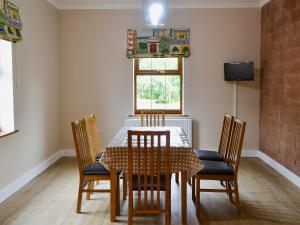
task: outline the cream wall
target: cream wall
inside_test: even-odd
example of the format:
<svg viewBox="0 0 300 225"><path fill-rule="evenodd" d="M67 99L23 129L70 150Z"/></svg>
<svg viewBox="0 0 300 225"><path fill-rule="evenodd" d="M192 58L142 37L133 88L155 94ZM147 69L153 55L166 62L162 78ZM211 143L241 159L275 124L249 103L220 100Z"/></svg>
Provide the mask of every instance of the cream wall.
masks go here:
<svg viewBox="0 0 300 225"><path fill-rule="evenodd" d="M104 147L123 124L124 120L133 110L133 65L132 60L126 58L126 29L133 27L143 27L143 18L139 10L85 10L81 11L60 11L61 80L62 84L61 103L61 148L74 148L72 143L70 122L92 112L96 113L103 145ZM191 44L192 56L185 63L185 102L184 107L185 113L194 118L193 129L194 147L217 148L218 144L222 118L225 112L233 113L233 84L223 80L223 63L227 61L247 59L254 60L256 69L260 67L260 9L183 9L171 10L167 27L189 27L191 31ZM238 94L238 110L240 118L248 122L245 140L244 149L258 149L259 115L259 83L257 74L255 82L244 82L239 85Z"/></svg>
<svg viewBox="0 0 300 225"><path fill-rule="evenodd" d="M46 1L36 0L13 0L13 2L19 6L24 27L23 36L24 40L15 45L13 54L15 55L14 61L15 111L15 127L21 131L5 138L0 138L0 163L1 167L0 174L0 190L4 187L23 174L51 156L59 149L59 113L60 101L59 50L58 33L59 17L58 10L51 6Z"/></svg>

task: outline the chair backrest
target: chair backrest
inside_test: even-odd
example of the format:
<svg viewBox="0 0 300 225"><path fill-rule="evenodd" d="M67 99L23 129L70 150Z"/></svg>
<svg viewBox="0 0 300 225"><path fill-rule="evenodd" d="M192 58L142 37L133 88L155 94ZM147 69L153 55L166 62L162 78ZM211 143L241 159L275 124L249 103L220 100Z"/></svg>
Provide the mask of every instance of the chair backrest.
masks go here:
<svg viewBox="0 0 300 225"><path fill-rule="evenodd" d="M141 126L154 126L152 127L161 126L165 126L165 111L161 110L141 110Z"/></svg>
<svg viewBox="0 0 300 225"><path fill-rule="evenodd" d="M228 153L226 163L233 169L235 176L237 175L240 161L240 157L242 149L245 131L246 126L246 122L244 122L238 119L235 119L233 125L233 127L230 140Z"/></svg>
<svg viewBox="0 0 300 225"><path fill-rule="evenodd" d="M82 120L76 121L71 123L72 127L74 142L76 150L76 155L78 163L80 175L82 174L85 167L93 162L91 155L90 145L88 136L87 132L86 123L84 119L80 119Z"/></svg>
<svg viewBox="0 0 300 225"><path fill-rule="evenodd" d="M227 153L228 151L230 138L232 130L234 118L232 115L226 114L224 116L222 129L220 141L219 146L219 151L218 149L219 154L221 154L224 158L225 160L227 157Z"/></svg>
<svg viewBox="0 0 300 225"><path fill-rule="evenodd" d="M96 117L94 114L92 114L87 116L83 119L85 119L88 135L90 146L91 151L91 155L92 159L95 159L98 154L99 154L101 150L100 141L100 137L99 132L97 128Z"/></svg>
<svg viewBox="0 0 300 225"><path fill-rule="evenodd" d="M170 181L169 179L171 167L170 156L170 131L132 131L128 130L128 169L129 203L130 203L129 207L133 207L132 203L133 199L132 193L133 191L133 175L136 175L138 180L137 184L138 196L137 206L135 210L139 211L153 211L161 209L160 200L160 191L162 175L165 176L165 184L167 188ZM150 191L149 199L150 201L150 208L147 203L148 191ZM150 190L146 190L150 182ZM155 201L154 191L156 191L156 199ZM142 205L141 197L144 197ZM142 191L144 195L140 195Z"/></svg>

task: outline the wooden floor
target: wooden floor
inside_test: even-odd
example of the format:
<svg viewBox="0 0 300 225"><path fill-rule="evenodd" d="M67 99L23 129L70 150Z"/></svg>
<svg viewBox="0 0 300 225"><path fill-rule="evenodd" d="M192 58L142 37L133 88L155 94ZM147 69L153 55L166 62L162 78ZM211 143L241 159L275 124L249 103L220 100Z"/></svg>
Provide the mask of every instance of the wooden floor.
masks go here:
<svg viewBox="0 0 300 225"><path fill-rule="evenodd" d="M110 223L109 205L109 194L103 193L94 194L91 201L83 200L82 209L84 213L78 214L75 213L78 183L78 173L75 158L63 158L6 201L0 205L0 225L95 225L118 224L122 225L127 224L127 202L122 202L122 216L118 218L119 222L115 223ZM248 158L242 159L239 177L240 196L241 202L241 215L237 216L235 212L235 208L229 201L225 193L201 193L202 218L201 224L224 225L235 225L239 224L250 225L300 224L300 190L258 159ZM173 178L172 185L172 224L180 224L180 191ZM149 216L145 217L134 217L134 224L152 225L156 225L164 224L163 216ZM188 225L195 225L199 224L196 218L194 205L191 199L191 190L188 185ZM208 183L206 185L210 187L217 185ZM100 185L106 186L109 184L105 183Z"/></svg>

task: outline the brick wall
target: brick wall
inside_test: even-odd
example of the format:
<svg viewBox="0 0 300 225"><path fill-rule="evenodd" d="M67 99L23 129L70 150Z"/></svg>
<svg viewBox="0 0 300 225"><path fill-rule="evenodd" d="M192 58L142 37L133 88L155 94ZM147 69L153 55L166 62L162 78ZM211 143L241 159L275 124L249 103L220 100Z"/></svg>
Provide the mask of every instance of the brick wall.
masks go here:
<svg viewBox="0 0 300 225"><path fill-rule="evenodd" d="M295 173L300 177L300 0L272 0L262 8L262 22L261 33L262 37L261 50L262 71L260 119L260 149L265 153Z"/></svg>

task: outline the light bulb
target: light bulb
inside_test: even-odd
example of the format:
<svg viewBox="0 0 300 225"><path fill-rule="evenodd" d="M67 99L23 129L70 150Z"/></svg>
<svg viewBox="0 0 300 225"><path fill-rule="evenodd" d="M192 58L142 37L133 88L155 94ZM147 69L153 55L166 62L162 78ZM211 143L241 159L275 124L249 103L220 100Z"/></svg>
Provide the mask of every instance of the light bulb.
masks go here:
<svg viewBox="0 0 300 225"><path fill-rule="evenodd" d="M149 12L151 23L154 27L155 26L159 25L160 20L163 15L164 11L164 9L161 3L152 3L154 4L150 5L149 10Z"/></svg>

